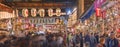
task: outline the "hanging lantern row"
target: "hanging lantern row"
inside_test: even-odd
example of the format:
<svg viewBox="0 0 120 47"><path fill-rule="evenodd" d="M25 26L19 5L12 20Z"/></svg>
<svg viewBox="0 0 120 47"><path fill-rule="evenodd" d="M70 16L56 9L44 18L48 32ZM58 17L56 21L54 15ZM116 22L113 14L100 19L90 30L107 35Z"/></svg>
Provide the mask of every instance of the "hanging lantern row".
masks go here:
<svg viewBox="0 0 120 47"><path fill-rule="evenodd" d="M44 17L45 15L45 9L39 9L38 12L37 11L35 8L32 8L31 11L31 15L32 17L36 17L37 13L39 14L41 16L39 17ZM53 15L59 16L64 15L66 15L66 13L61 13L61 9L59 8L56 9L56 13L53 13L53 9L49 8L51 9L48 9L48 14L51 18ZM28 9L23 9L22 12L23 17L28 17L28 13L29 13Z"/></svg>

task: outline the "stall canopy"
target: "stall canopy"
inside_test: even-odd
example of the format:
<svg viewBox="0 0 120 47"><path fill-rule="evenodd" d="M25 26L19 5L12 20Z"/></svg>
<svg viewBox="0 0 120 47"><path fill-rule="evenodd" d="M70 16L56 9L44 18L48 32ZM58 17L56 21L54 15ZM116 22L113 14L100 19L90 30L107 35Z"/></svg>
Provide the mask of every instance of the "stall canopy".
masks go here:
<svg viewBox="0 0 120 47"><path fill-rule="evenodd" d="M91 15L95 12L94 7L94 5L92 5L83 15L80 19L81 21L82 19L82 22L89 18L91 17L89 16L93 16Z"/></svg>

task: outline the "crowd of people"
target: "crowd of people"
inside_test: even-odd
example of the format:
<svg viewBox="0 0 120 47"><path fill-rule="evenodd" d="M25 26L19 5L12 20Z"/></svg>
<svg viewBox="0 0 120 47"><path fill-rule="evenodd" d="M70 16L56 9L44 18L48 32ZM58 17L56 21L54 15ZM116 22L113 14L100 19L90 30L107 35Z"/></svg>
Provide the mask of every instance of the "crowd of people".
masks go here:
<svg viewBox="0 0 120 47"><path fill-rule="evenodd" d="M28 34L24 37L17 37L12 35L10 36L1 35L0 40L0 47L120 47L119 44L119 38L118 40L119 34L118 36L119 32L97 32L93 33L95 32L91 32L87 31L89 32L74 32L76 33L70 32L63 32L55 33L47 32L44 34L45 33L36 34L30 33Z"/></svg>

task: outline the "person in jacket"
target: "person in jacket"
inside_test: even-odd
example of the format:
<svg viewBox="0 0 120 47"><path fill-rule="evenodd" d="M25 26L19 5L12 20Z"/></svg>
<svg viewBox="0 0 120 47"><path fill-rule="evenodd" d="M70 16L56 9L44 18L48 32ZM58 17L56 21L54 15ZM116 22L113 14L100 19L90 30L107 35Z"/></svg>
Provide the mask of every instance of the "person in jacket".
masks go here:
<svg viewBox="0 0 120 47"><path fill-rule="evenodd" d="M118 47L119 42L118 41L115 37L115 33L112 32L108 38L106 40L106 47Z"/></svg>
<svg viewBox="0 0 120 47"><path fill-rule="evenodd" d="M96 47L97 42L95 36L94 38L94 33L91 33L90 37L90 41L89 44L90 42L90 47Z"/></svg>
<svg viewBox="0 0 120 47"><path fill-rule="evenodd" d="M96 46L99 47L105 47L105 38L100 38L99 42L101 42Z"/></svg>

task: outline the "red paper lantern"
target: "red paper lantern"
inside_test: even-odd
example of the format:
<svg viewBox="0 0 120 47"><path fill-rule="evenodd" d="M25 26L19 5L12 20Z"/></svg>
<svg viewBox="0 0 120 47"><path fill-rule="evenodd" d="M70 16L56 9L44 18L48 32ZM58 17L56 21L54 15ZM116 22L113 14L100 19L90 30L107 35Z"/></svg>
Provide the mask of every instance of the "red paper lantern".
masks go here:
<svg viewBox="0 0 120 47"><path fill-rule="evenodd" d="M99 17L101 16L101 9L100 8L96 8L96 16Z"/></svg>

